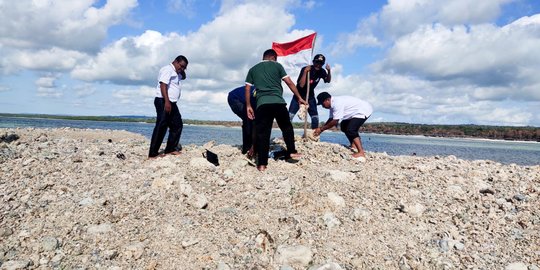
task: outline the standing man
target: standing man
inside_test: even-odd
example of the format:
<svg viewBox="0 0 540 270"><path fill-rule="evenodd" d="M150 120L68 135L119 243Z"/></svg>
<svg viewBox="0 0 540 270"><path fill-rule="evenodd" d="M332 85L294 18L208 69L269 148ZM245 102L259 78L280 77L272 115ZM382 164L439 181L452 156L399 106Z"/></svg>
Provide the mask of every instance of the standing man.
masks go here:
<svg viewBox="0 0 540 270"><path fill-rule="evenodd" d="M229 92L228 97L228 103L231 109L237 116L241 118L242 122L242 154L247 153L250 158L254 155L254 147L253 147L255 140L254 135L255 137L255 128L254 121L248 118L246 104L245 87L241 86ZM252 86L250 89L250 95L249 97L251 105L256 103L255 96L255 87Z"/></svg>
<svg viewBox="0 0 540 270"><path fill-rule="evenodd" d="M256 150L258 158L258 164L257 168L260 172L266 170L268 159L269 143L274 118L282 132L287 149L286 159L300 157L295 148L294 132L292 124L289 118L285 100L283 98L283 89L281 83L283 80L298 99L299 103L306 104L305 100L300 96L294 84L283 68L281 64L277 62L277 53L272 48L264 52L263 57L263 61L257 64L250 69L246 78L245 94L246 100L247 114L250 119L256 119ZM251 86L257 87L256 102L256 109L254 112L250 99L250 92Z"/></svg>
<svg viewBox="0 0 540 270"><path fill-rule="evenodd" d="M177 105L177 102L181 94L181 80L185 80L186 76L185 71L189 62L185 56L179 55L172 63L161 68L158 77L158 81L154 103L156 110L156 124L153 131L149 153L149 158L153 158L159 156L159 150L168 128L169 134L164 154L168 154L179 155L180 153L178 146L183 126L182 118Z"/></svg>
<svg viewBox="0 0 540 270"><path fill-rule="evenodd" d="M311 128L314 129L319 126L319 120L314 91L321 78L326 83L330 83L331 79L331 72L330 67L327 63L325 71L322 67L325 63L325 56L321 54L316 54L313 60L313 65L306 66L301 69L296 86L301 96L306 98L307 90L307 75L309 72L309 85L308 112L311 118ZM291 122L300 108L298 100L295 95L293 96L289 107L289 113Z"/></svg>
<svg viewBox="0 0 540 270"><path fill-rule="evenodd" d="M345 134L351 145L356 152L352 155L354 159L362 162L366 162L365 154L358 131L359 129L371 115L373 111L371 104L363 100L350 96L337 96L333 97L327 92L322 92L317 97L317 105L321 105L325 108L330 110L330 114L329 118L324 125L320 128L315 129L314 134L317 136L325 130L329 129L337 125L341 119L341 129Z"/></svg>

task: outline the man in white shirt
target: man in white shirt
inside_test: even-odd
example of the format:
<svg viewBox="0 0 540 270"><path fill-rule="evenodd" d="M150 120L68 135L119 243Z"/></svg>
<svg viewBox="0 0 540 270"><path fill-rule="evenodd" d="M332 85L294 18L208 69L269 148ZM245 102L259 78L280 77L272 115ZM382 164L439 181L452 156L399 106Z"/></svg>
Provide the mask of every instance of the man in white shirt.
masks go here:
<svg viewBox="0 0 540 270"><path fill-rule="evenodd" d="M365 154L358 131L359 129L371 115L373 111L371 104L363 100L350 96L337 96L333 97L327 92L322 92L317 97L317 105L321 105L325 108L330 110L330 116L326 123L322 127L315 129L314 134L316 137L325 130L329 129L337 125L341 120L341 129L345 134L351 145L356 152L353 154L353 158L364 163L366 161Z"/></svg>
<svg viewBox="0 0 540 270"><path fill-rule="evenodd" d="M188 64L187 58L180 54L172 63L161 68L158 77L158 83L156 89L156 96L154 100L154 104L156 109L156 124L153 131L149 153L149 158L153 158L159 156L159 150L168 128L169 134L164 154L172 154L176 155L180 154L178 146L183 126L183 122L177 104L181 94L181 80L186 79L185 71Z"/></svg>

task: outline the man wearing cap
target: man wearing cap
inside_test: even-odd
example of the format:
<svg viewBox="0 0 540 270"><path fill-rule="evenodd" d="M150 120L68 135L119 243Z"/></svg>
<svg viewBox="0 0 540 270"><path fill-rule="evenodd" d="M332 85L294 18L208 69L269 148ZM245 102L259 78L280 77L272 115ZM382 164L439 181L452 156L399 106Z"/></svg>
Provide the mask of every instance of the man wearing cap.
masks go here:
<svg viewBox="0 0 540 270"><path fill-rule="evenodd" d="M314 91L321 78L326 83L330 83L331 79L331 74L330 65L326 65L326 70L321 67L325 64L325 56L321 54L316 54L313 60L313 65L306 66L301 69L296 86L301 96L306 98L307 90L307 75L309 72L309 92L308 105L309 103L308 112L311 118L311 128L314 129L319 126L319 120ZM291 122L300 108L297 97L296 96L293 96L289 108L289 115Z"/></svg>
<svg viewBox="0 0 540 270"><path fill-rule="evenodd" d="M154 102L157 116L155 126L152 135L149 153L149 158L154 158L159 156L159 150L168 128L169 133L164 154L171 154L176 155L180 154L180 150L178 146L183 126L183 122L177 104L181 94L181 81L187 77L185 71L188 64L187 58L183 55L179 55L169 64L160 69L157 80L156 95Z"/></svg>
<svg viewBox="0 0 540 270"><path fill-rule="evenodd" d="M359 129L371 115L373 111L372 105L366 101L350 96L336 96L332 97L328 92L322 92L317 97L317 105L321 105L325 108L330 110L330 117L322 127L315 129L314 133L315 137L324 131L337 125L341 120L341 131L344 132L352 147L357 152L352 155L354 159L355 159L361 162L366 162L365 154L358 131Z"/></svg>
<svg viewBox="0 0 540 270"><path fill-rule="evenodd" d="M256 122L256 149L258 160L257 170L262 171L266 170L268 162L268 156L270 137L274 118L282 132L287 149L286 158L290 158L299 157L295 147L293 126L289 118L285 100L283 98L283 93L282 82L283 80L302 104L306 104L306 102L299 94L294 84L286 72L281 64L277 62L277 53L272 48L264 52L263 57L263 61L250 68L246 77L245 94L246 105L248 117ZM251 85L257 87L256 102L256 111L253 110L250 98Z"/></svg>

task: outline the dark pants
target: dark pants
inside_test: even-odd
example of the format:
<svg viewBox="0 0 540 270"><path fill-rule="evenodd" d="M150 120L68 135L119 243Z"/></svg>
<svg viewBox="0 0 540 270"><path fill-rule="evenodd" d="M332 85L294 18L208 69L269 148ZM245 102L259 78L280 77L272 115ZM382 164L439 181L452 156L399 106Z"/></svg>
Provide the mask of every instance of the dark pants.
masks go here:
<svg viewBox="0 0 540 270"><path fill-rule="evenodd" d="M315 97L310 96L308 100L308 114L310 115L311 119L311 128L314 129L319 127L319 120L316 101ZM288 111L291 122L298 111L299 111L300 107L298 100L295 95L294 97L293 95Z"/></svg>
<svg viewBox="0 0 540 270"><path fill-rule="evenodd" d="M242 102L236 99L229 97L228 99L228 103L231 109L237 116L241 118L242 122L242 154L244 154L250 149L253 144L255 140L254 135L255 137L255 128L254 121L248 118L247 113L246 105Z"/></svg>
<svg viewBox="0 0 540 270"><path fill-rule="evenodd" d="M344 132L347 138L352 145L354 139L358 137L359 137L358 131L359 129L364 123L367 119L354 118L350 118L352 119L343 120L340 125L341 125L341 131Z"/></svg>
<svg viewBox="0 0 540 270"><path fill-rule="evenodd" d="M155 97L154 103L156 110L156 116L157 114L156 123L152 135L149 153L149 157L154 157L159 154L159 150L168 128L169 130L169 134L166 147L164 153L174 152L179 150L178 146L183 126L182 118L176 103L171 102L171 109L170 113L166 113L164 108L165 102L163 98L159 98Z"/></svg>
<svg viewBox="0 0 540 270"><path fill-rule="evenodd" d="M286 104L266 104L259 106L256 110L256 135L257 141L256 145L258 158L258 165L267 165L268 163L269 145L273 122L275 119L282 133L283 138L285 142L287 150L286 158L290 158L290 153L296 153L294 138L294 130L287 111Z"/></svg>

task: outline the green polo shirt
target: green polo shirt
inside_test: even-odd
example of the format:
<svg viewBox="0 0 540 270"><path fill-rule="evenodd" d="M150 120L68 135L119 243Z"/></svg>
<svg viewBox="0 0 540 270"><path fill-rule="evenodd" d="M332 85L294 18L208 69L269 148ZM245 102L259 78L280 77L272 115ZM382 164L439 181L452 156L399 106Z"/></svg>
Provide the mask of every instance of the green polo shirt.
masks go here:
<svg viewBox="0 0 540 270"><path fill-rule="evenodd" d="M246 84L253 85L257 88L256 93L257 108L264 104L287 104L283 97L282 79L288 76L282 65L279 63L274 61L264 60L251 68L248 72L246 79Z"/></svg>

